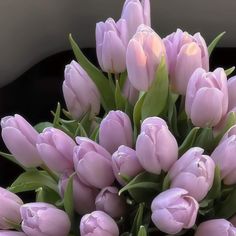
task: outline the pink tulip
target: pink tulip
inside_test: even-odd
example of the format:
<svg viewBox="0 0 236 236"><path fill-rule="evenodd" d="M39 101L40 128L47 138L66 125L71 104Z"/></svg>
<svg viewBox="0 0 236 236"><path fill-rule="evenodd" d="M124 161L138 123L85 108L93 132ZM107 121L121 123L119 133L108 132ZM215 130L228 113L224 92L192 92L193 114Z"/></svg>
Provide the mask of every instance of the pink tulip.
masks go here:
<svg viewBox="0 0 236 236"><path fill-rule="evenodd" d="M167 57L170 79L171 86L174 91L185 96L188 82L192 74L196 69L200 67L208 71L209 69L209 58L207 46L205 41L199 33L194 34L193 36L177 28L177 31L169 35L163 40L166 48Z"/></svg>
<svg viewBox="0 0 236 236"><path fill-rule="evenodd" d="M218 68L213 72L206 72L203 68L198 68L192 75L190 79L188 84L186 97L185 108L186 112L188 116L192 121L195 126L204 127L209 127L216 126L227 113L228 105L228 101L227 78L225 73L222 68Z"/></svg>
<svg viewBox="0 0 236 236"><path fill-rule="evenodd" d="M229 100L228 109L229 111L236 107L236 92L235 94L236 88L236 76L234 76L230 78L227 82L228 88L228 92Z"/></svg>
<svg viewBox="0 0 236 236"><path fill-rule="evenodd" d="M134 106L136 103L139 97L139 91L133 87L133 85L131 84L129 79L127 78L124 85L122 92L123 96L128 100L130 104Z"/></svg>
<svg viewBox="0 0 236 236"><path fill-rule="evenodd" d="M193 197L189 196L188 191L180 188L172 188L161 193L154 199L151 205L152 214L151 218L156 227L162 231L168 234L175 234L179 233L183 229L188 229L192 227L195 223L198 211L199 206L197 201Z"/></svg>
<svg viewBox="0 0 236 236"><path fill-rule="evenodd" d="M12 231L0 230L0 236L28 236L22 232L14 231Z"/></svg>
<svg viewBox="0 0 236 236"><path fill-rule="evenodd" d="M3 140L8 149L13 155L17 161L26 167L36 167L41 165L42 161L37 151L36 146L36 142L38 134L34 128L20 115L17 114L13 116L8 116L1 119L2 135Z"/></svg>
<svg viewBox="0 0 236 236"><path fill-rule="evenodd" d="M131 83L137 90L141 91L145 91L149 89L152 83L155 78L158 67L162 59L166 57L165 47L160 37L149 27L144 25L140 25L137 30L136 34L133 37L129 42L127 49L126 56L126 61L127 67L128 77Z"/></svg>

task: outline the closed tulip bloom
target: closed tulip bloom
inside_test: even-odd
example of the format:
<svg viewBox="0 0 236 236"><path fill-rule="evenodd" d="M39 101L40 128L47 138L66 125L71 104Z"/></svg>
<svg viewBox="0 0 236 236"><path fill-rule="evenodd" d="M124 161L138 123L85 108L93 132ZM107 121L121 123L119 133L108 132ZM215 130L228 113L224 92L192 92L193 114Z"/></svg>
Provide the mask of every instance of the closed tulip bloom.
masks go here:
<svg viewBox="0 0 236 236"><path fill-rule="evenodd" d="M118 149L112 156L112 163L113 171L115 175L116 178L121 185L125 185L125 183L122 179L119 174L131 177L134 177L143 171L143 169L138 160L136 153L136 151L126 146L123 145L118 148Z"/></svg>
<svg viewBox="0 0 236 236"><path fill-rule="evenodd" d="M234 135L236 135L236 125L233 125L224 135L220 141L220 143L221 143L230 137Z"/></svg>
<svg viewBox="0 0 236 236"><path fill-rule="evenodd" d="M108 215L104 212L100 211L95 211L90 214L87 214L83 216L80 222L80 235L83 236L88 236L92 235L101 236L119 236L119 230L117 225L115 221Z"/></svg>
<svg viewBox="0 0 236 236"><path fill-rule="evenodd" d="M126 0L124 4L121 16L121 18L126 20L128 28L128 31L129 39L135 34L139 25L144 24L151 27L150 5L150 1L148 0L141 0L141 2L138 0Z"/></svg>
<svg viewBox="0 0 236 236"><path fill-rule="evenodd" d="M100 107L100 95L98 90L96 86L85 70L75 61L73 61L65 67L64 75L65 79L63 83L63 93L67 108L74 119L78 119L82 117L86 112L90 111L92 115L99 113Z"/></svg>
<svg viewBox="0 0 236 236"><path fill-rule="evenodd" d="M50 204L44 203L36 202L34 203L30 203L22 205L20 210L23 221L22 222L22 230L29 236L67 236L70 230L70 221L67 214L63 211L58 209L54 206Z"/></svg>
<svg viewBox="0 0 236 236"><path fill-rule="evenodd" d="M120 73L126 71L126 64L125 59L126 49L128 42L127 25L125 19L121 19L116 23L111 17L104 22L98 22L96 25L96 46L97 56L99 64L103 71L110 73Z"/></svg>
<svg viewBox="0 0 236 236"><path fill-rule="evenodd" d="M127 99L130 104L134 106L136 103L139 97L139 91L133 87L133 85L131 84L129 79L127 78L124 85L122 92L123 96Z"/></svg>
<svg viewBox="0 0 236 236"><path fill-rule="evenodd" d="M152 83L155 78L156 72L161 61L163 57L166 58L165 48L161 38L149 27L144 25L140 25L137 31L133 37L129 42L127 49L126 56L126 61L127 67L128 77L131 83L137 90L142 91L147 91L150 87Z"/></svg>
<svg viewBox="0 0 236 236"><path fill-rule="evenodd" d="M160 174L161 170L168 171L172 165L177 159L178 155L178 147L177 142L175 138L169 130L167 125L165 121L158 117L149 117L142 122L141 128L141 132L138 137L136 143L136 153L139 161L143 168L147 171L156 174Z"/></svg>
<svg viewBox="0 0 236 236"><path fill-rule="evenodd" d="M203 68L198 68L192 75L189 82L187 89L185 105L185 109L188 116L192 122L195 126L204 127L209 127L216 126L227 113L228 105L228 101L227 78L225 73L222 68L218 68L212 72L206 72Z"/></svg>
<svg viewBox="0 0 236 236"><path fill-rule="evenodd" d="M78 176L82 182L89 186L101 189L112 184L115 178L113 173L111 160L111 156L103 147L89 139L81 137L77 137L76 140L79 145L75 147L74 152L73 161L74 159L74 166Z"/></svg>
<svg viewBox="0 0 236 236"><path fill-rule="evenodd" d="M52 170L61 173L65 172L67 170L73 170L73 150L76 145L76 144L72 138L71 138L66 134L60 130L55 128L49 128L44 129L44 130L38 137L37 144L37 148L40 155L46 165Z"/></svg>
<svg viewBox="0 0 236 236"><path fill-rule="evenodd" d="M229 111L236 107L236 92L235 94L236 88L236 76L234 76L230 78L227 82L228 88L228 92L229 100L228 109Z"/></svg>
<svg viewBox="0 0 236 236"><path fill-rule="evenodd" d="M204 150L201 148L195 147L190 149L179 159L175 162L169 171L168 175L171 181L171 188L176 187L182 188L187 190L190 196L194 197L197 201L201 201L205 197L212 186L214 178L214 174L215 166L214 161L208 156L203 154Z"/></svg>
<svg viewBox="0 0 236 236"><path fill-rule="evenodd" d="M152 214L151 219L158 229L168 234L176 234L183 229L188 229L192 227L195 223L199 207L198 203L193 197L189 196L188 191L180 188L173 188L165 191L159 194L153 201L151 205Z"/></svg>
<svg viewBox="0 0 236 236"><path fill-rule="evenodd" d="M202 37L200 33L193 34L193 36L179 29L178 28L176 32L169 35L163 39L166 49L168 65L171 86L172 90L180 94L185 95L188 83L189 80L192 74L196 69L200 67L208 71L209 69L209 58L207 46L205 41Z"/></svg>
<svg viewBox="0 0 236 236"><path fill-rule="evenodd" d="M88 187L88 186L81 182L77 175L73 176L73 191L74 207L76 212L82 215L91 212L95 210L95 199L98 193L98 189ZM66 189L68 183L69 177L72 172L67 172L62 175L61 176L59 182L59 191L62 197L64 197L64 193Z"/></svg>
<svg viewBox="0 0 236 236"><path fill-rule="evenodd" d="M1 119L2 135L3 140L8 149L13 155L17 161L26 167L36 167L41 165L42 161L37 151L36 146L36 142L38 134L34 128L20 115L17 114L13 116L8 116Z"/></svg>
<svg viewBox="0 0 236 236"><path fill-rule="evenodd" d="M212 235L217 236L236 236L236 228L228 221L224 219L216 219L212 220L209 220L204 222L199 225L194 236L208 236Z"/></svg>
<svg viewBox="0 0 236 236"><path fill-rule="evenodd" d="M0 230L0 236L27 236L25 233L16 231L12 231Z"/></svg>
<svg viewBox="0 0 236 236"><path fill-rule="evenodd" d="M219 166L221 173L221 179L223 179L224 184L229 185L235 184L236 182L236 164L235 160L236 144L236 135L233 135L226 139L217 146L211 155L212 158L217 166Z"/></svg>
<svg viewBox="0 0 236 236"><path fill-rule="evenodd" d="M132 147L132 127L130 119L127 114L121 111L117 110L118 111L110 111L107 115L102 121L100 125L99 132L99 141L100 145L101 145L112 154L117 150L120 145L125 145L131 147ZM114 134L115 131L115 136Z"/></svg>
<svg viewBox="0 0 236 236"><path fill-rule="evenodd" d="M96 209L104 212L114 218L118 218L124 215L124 214L126 210L126 205L124 199L120 196L118 194L119 190L115 187L109 186L101 190L97 197L95 201Z"/></svg>
<svg viewBox="0 0 236 236"><path fill-rule="evenodd" d="M1 201L0 208L0 229L9 229L14 228L7 222L9 221L14 223L15 224L20 224L21 220L20 211L20 207L23 203L21 199L16 195L5 189L0 187L0 203Z"/></svg>

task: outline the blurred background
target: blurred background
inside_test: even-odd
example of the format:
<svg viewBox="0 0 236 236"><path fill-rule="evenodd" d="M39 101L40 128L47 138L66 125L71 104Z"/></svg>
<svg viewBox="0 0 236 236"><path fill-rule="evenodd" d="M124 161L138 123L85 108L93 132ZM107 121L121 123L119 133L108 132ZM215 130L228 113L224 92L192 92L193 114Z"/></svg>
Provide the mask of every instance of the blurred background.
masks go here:
<svg viewBox="0 0 236 236"><path fill-rule="evenodd" d="M74 58L68 41L68 34L71 33L86 55L96 64L95 41L94 33L96 21L106 20L110 16L115 19L119 18L124 0L49 0L40 0L36 1L28 0L0 0L0 117L19 113L34 125L41 121L52 120L51 110L55 110L58 101L64 106L61 87L63 80L64 67ZM226 31L225 35L211 57L211 69L218 67L228 68L236 64L236 22L235 18L236 6L236 0L218 0L200 0L196 1L188 0L151 0L152 12L152 27L163 37L179 28L190 33L200 32L209 44L213 38L221 32ZM17 167L0 157L0 186L6 187L20 171ZM6 150L1 140L1 150Z"/></svg>

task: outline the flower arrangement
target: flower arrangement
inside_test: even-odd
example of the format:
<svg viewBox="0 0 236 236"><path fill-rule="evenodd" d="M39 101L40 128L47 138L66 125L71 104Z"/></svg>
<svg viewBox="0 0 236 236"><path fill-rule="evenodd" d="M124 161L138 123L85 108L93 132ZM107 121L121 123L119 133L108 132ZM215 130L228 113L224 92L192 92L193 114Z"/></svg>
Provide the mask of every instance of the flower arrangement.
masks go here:
<svg viewBox="0 0 236 236"><path fill-rule="evenodd" d="M96 47L99 64L102 71L89 62L70 34L69 39L77 61L73 61L65 67L65 78L62 89L68 111L63 109L58 105L52 122L42 122L33 127L21 115L8 116L1 119L2 139L11 154L0 152L0 155L21 166L24 171L7 189L0 188L0 236L93 236L133 236L162 235L229 236L236 235L236 187L236 163L235 159L236 147L236 92L236 77L228 78L235 68L225 70L221 67L209 73L209 57L214 48L224 34L220 34L208 47L200 32L192 35L179 29L162 40L151 27L149 0L126 0L123 7L121 18L116 22L111 18L96 24ZM15 194L29 191L35 191L35 202L25 203Z"/></svg>

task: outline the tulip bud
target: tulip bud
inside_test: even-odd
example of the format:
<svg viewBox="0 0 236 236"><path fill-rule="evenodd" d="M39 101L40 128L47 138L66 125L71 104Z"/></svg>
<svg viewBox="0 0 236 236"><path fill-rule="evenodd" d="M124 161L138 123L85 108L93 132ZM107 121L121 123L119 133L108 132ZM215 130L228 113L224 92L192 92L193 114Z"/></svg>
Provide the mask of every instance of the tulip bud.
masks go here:
<svg viewBox="0 0 236 236"><path fill-rule="evenodd" d="M209 69L209 58L207 46L205 41L202 37L200 33L193 34L193 36L179 29L174 33L170 34L170 35L163 39L166 49L168 65L171 86L174 91L185 96L188 82L192 74L196 69L200 67L208 71Z"/></svg>
<svg viewBox="0 0 236 236"><path fill-rule="evenodd" d="M168 171L172 165L177 159L178 155L178 146L176 140L172 134L168 129L166 122L162 119L158 117L149 117L144 120L141 126L141 132L138 137L136 143L136 153L139 161L143 168L147 171L156 174L160 174L161 170Z"/></svg>
<svg viewBox="0 0 236 236"><path fill-rule="evenodd" d="M119 174L123 175L121 174L131 177L135 177L135 176L143 171L143 169L138 160L137 157L135 150L132 149L123 145L118 148L118 149L112 156L112 163L113 171L115 175L116 178L121 185L125 185L125 183L119 175Z"/></svg>
<svg viewBox="0 0 236 236"><path fill-rule="evenodd" d="M76 145L72 138L71 138L66 134L60 130L55 128L46 128L38 137L37 144L37 148L40 155L44 162L48 167L54 171L62 173L66 171L67 170L72 170L73 168L73 150Z"/></svg>
<svg viewBox="0 0 236 236"><path fill-rule="evenodd" d="M83 236L88 236L93 235L100 236L119 236L119 231L118 227L116 223L110 216L105 213L101 211L95 211L90 214L87 214L83 216L80 222L80 235Z"/></svg>
<svg viewBox="0 0 236 236"><path fill-rule="evenodd" d="M231 185L236 183L236 164L235 160L236 146L236 135L233 135L221 142L215 149L211 155L212 158L216 165L219 166L221 173L221 179L223 179L224 184L227 185Z"/></svg>
<svg viewBox="0 0 236 236"><path fill-rule="evenodd" d="M21 215L23 220L22 223L22 230L29 236L56 236L54 235L61 236L67 236L70 230L70 221L67 214L63 211L58 209L54 206L50 204L37 202L35 203L30 203L22 205L20 209Z"/></svg>
<svg viewBox="0 0 236 236"><path fill-rule="evenodd" d="M216 219L212 220L209 220L204 222L199 225L196 231L195 236L208 236L212 235L217 236L235 236L236 234L236 228L228 221L224 219Z"/></svg>
<svg viewBox="0 0 236 236"><path fill-rule="evenodd" d="M203 68L198 68L192 75L190 79L188 84L185 104L185 109L188 116L192 121L195 126L204 127L210 126L211 127L217 125L227 112L228 104L227 78L225 73L222 68L218 68L213 72L206 72Z"/></svg>
<svg viewBox="0 0 236 236"><path fill-rule="evenodd" d="M149 89L155 77L157 69L163 57L165 58L166 54L164 45L160 37L149 27L144 25L140 25L136 33L133 37L129 42L127 49L126 56L126 61L127 67L128 77L131 83L137 90L141 91L145 91Z"/></svg>
<svg viewBox="0 0 236 236"><path fill-rule="evenodd" d="M120 73L126 71L126 64L125 60L126 48L128 43L127 26L125 19L121 19L116 23L111 17L104 22L100 22L96 24L96 46L97 56L99 64L103 71L110 73Z"/></svg>
<svg viewBox="0 0 236 236"><path fill-rule="evenodd" d="M125 98L127 99L130 104L134 106L136 103L139 97L139 91L134 88L132 84L131 84L129 79L127 78L124 85L122 93Z"/></svg>
<svg viewBox="0 0 236 236"><path fill-rule="evenodd" d="M77 137L76 140L79 145L75 147L74 152L73 161L74 159L74 166L78 176L82 182L89 186L101 189L112 184L115 178L113 173L111 161L111 156L103 147L89 139L81 137Z"/></svg>
<svg viewBox="0 0 236 236"><path fill-rule="evenodd" d="M0 236L28 236L22 232L14 231L12 231L0 230Z"/></svg>
<svg viewBox="0 0 236 236"><path fill-rule="evenodd" d="M9 221L15 224L20 224L21 220L20 211L20 207L23 203L21 199L16 195L3 188L0 187L0 203L1 201L0 208L0 229L9 229L13 228L9 223Z"/></svg>
<svg viewBox="0 0 236 236"><path fill-rule="evenodd" d="M150 1L148 0L142 0L141 2L138 0L126 0L124 4L121 16L121 18L126 20L128 28L128 31L129 39L135 34L139 25L144 24L151 27L150 5Z"/></svg>
<svg viewBox="0 0 236 236"><path fill-rule="evenodd" d="M8 149L13 155L17 161L26 167L36 167L41 165L42 161L37 151L36 146L36 142L38 134L34 128L20 115L17 114L13 116L8 116L1 119L2 135L3 140Z"/></svg>
<svg viewBox="0 0 236 236"><path fill-rule="evenodd" d="M175 162L169 171L168 175L171 181L171 188L176 187L182 188L187 190L190 196L194 197L197 201L201 201L205 197L212 186L214 178L214 174L215 166L214 161L210 157L206 155L202 155L204 151L202 148L195 147L189 149L182 157Z"/></svg>
<svg viewBox="0 0 236 236"><path fill-rule="evenodd" d="M230 137L234 135L236 135L236 125L234 125L225 133L220 142L221 143Z"/></svg>
<svg viewBox="0 0 236 236"><path fill-rule="evenodd" d="M74 119L78 119L82 117L86 112L90 111L92 115L99 113L100 107L100 95L98 90L96 86L85 70L76 62L72 61L70 64L65 67L64 75L65 79L63 83L63 93L67 108Z"/></svg>
<svg viewBox="0 0 236 236"><path fill-rule="evenodd" d="M188 191L180 188L173 188L165 191L159 194L153 201L151 205L152 214L151 218L156 227L162 231L168 234L176 234L183 229L188 229L192 227L195 223L199 207L198 202L192 197L188 195Z"/></svg>
<svg viewBox="0 0 236 236"><path fill-rule="evenodd" d="M125 145L131 147L132 145L132 127L131 122L128 116L128 115L123 112L118 110L119 111L110 111L107 116L103 119L100 125L99 134L99 141L100 145L101 145L112 154L117 150L120 145ZM115 130L115 134L114 136L114 132Z"/></svg>
<svg viewBox="0 0 236 236"><path fill-rule="evenodd" d="M118 218L124 215L124 214L126 210L126 205L124 199L120 196L118 194L119 190L115 187L113 187L109 186L101 190L97 197L95 201L96 209L104 212L114 218Z"/></svg>
<svg viewBox="0 0 236 236"><path fill-rule="evenodd" d="M95 199L98 193L98 190L89 187L82 183L77 175L73 176L73 193L74 205L76 212L82 215L91 212L96 209L95 208ZM61 175L59 182L59 191L62 197L63 197L67 186L70 174L73 174L70 172L68 172Z"/></svg>
<svg viewBox="0 0 236 236"><path fill-rule="evenodd" d="M228 88L228 92L229 100L228 109L229 111L236 107L236 93L235 95L236 87L236 76L234 76L230 78L227 82Z"/></svg>

